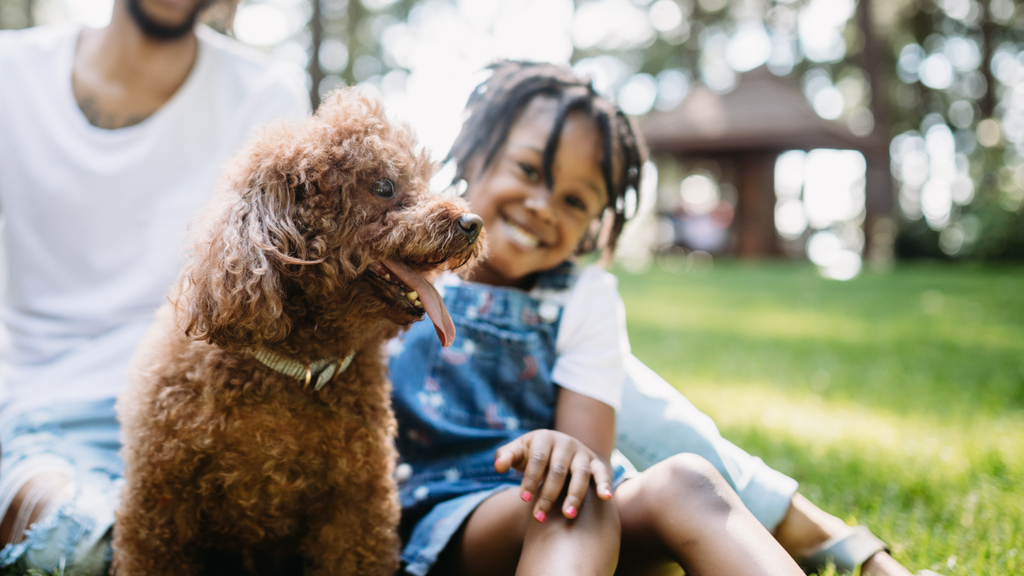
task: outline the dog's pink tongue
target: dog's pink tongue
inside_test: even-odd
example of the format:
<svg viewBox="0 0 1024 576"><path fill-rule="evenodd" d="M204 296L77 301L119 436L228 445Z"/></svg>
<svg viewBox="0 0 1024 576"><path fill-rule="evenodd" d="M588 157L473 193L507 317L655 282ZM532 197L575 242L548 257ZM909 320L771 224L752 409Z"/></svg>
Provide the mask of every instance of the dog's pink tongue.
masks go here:
<svg viewBox="0 0 1024 576"><path fill-rule="evenodd" d="M400 280L417 292L427 314L435 326L435 330L441 342L443 347L448 347L453 343L456 333L454 324L445 306L442 298L433 285L405 264L391 259L386 259L381 262L390 270L397 275Z"/></svg>

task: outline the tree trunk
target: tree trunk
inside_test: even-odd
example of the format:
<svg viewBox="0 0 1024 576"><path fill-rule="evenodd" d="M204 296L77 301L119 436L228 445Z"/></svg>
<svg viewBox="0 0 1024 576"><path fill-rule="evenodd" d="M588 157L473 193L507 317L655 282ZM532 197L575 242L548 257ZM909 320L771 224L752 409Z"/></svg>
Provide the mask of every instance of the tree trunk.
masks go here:
<svg viewBox="0 0 1024 576"><path fill-rule="evenodd" d="M342 77L346 83L351 86L356 84L353 72L354 62L360 56L362 51L358 36L359 26L364 15L363 3L359 0L348 0L346 28L347 34L346 43L349 55L349 59L343 72Z"/></svg>
<svg viewBox="0 0 1024 576"><path fill-rule="evenodd" d="M856 18L864 38L864 45L859 57L859 64L866 74L870 84L870 109L874 119L874 128L872 137L880 142L879 149L864 152L866 162L865 215L864 230L865 236L864 255L871 255L875 224L880 217L888 216L893 211L893 182L890 166L890 157L887 144L892 136L889 114L885 91L886 83L882 76L881 63L881 55L882 45L875 33L871 13L871 0L860 0L857 7Z"/></svg>
<svg viewBox="0 0 1024 576"><path fill-rule="evenodd" d="M319 91L319 85L324 76L323 72L320 66L319 55L320 48L323 41L323 24L322 9L320 0L311 0L312 6L312 14L309 24L309 28L311 35L311 44L307 70L312 80L309 95L312 108L315 111L320 102Z"/></svg>
<svg viewBox="0 0 1024 576"><path fill-rule="evenodd" d="M996 25L992 20L989 12L990 0L982 0L981 4L984 14L981 25L982 37L982 56L981 69L986 82L986 91L979 104L983 119L992 117L996 104L996 81L991 68L991 60L994 52Z"/></svg>

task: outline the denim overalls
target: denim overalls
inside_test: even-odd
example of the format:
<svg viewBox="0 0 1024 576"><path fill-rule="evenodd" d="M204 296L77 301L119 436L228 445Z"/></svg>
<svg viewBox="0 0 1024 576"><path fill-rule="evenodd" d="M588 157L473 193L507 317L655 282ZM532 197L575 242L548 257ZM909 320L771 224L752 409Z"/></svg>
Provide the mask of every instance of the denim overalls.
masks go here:
<svg viewBox="0 0 1024 576"><path fill-rule="evenodd" d="M425 575L453 535L478 504L495 493L521 483L521 473L497 474L494 469L495 449L533 429L552 428L558 388L550 379L555 359L555 344L562 308L555 299L539 299L519 289L468 283L443 287L444 300L458 332L451 347L442 349L430 320L415 323L400 340L401 352L393 351L390 364L395 412L399 423L398 449L402 458L396 471L403 510L402 535L407 544L401 557L407 573ZM575 279L576 268L568 263L540 275L533 293L566 294Z"/></svg>

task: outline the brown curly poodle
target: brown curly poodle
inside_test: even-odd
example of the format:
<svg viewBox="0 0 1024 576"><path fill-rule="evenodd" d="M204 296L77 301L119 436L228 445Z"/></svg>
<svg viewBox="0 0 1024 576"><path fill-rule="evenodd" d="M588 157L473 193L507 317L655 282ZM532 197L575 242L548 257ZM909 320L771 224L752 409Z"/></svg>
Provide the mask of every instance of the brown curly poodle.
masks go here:
<svg viewBox="0 0 1024 576"><path fill-rule="evenodd" d="M399 508L392 476L394 422L382 343L427 312L445 346L454 339L454 328L439 295L419 273L461 265L479 255L482 222L459 199L426 192L432 166L407 129L389 123L379 102L357 91L335 92L306 123L265 129L229 166L215 201L192 226L193 254L171 299L137 352L129 386L117 403L123 433L126 479L115 527L113 572L120 576L225 572L224 561L236 571L265 573L285 570L282 558L302 558L308 574L390 575L397 567Z"/></svg>

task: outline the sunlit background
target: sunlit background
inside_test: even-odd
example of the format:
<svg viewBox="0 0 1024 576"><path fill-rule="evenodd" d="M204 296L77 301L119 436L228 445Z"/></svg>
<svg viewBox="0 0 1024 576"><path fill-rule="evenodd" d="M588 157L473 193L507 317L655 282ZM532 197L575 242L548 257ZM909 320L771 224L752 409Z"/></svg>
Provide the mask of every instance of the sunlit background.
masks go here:
<svg viewBox="0 0 1024 576"><path fill-rule="evenodd" d="M885 271L896 257L1023 258L1024 250L1024 10L1010 0L620 0L260 0L242 0L232 24L236 38L288 63L304 78L312 100L338 86L359 84L378 91L395 117L410 122L423 142L440 160L457 133L464 101L488 64L498 58L530 59L570 64L633 116L671 115L702 91L714 99L744 89L744 75L764 71L797 88L826 130L841 131L849 141L880 142L881 159L866 153L874 144L829 150L799 143L774 149L774 211L767 210L775 235L758 255L810 259L826 277L846 280L869 268ZM623 262L637 270L653 263L681 273L700 269L718 255L746 255L740 239L744 226L751 226L751 210L742 203L744 166L726 152L695 157L654 149L647 171L648 196L622 246ZM5 27L73 21L100 28L108 22L113 0L4 0L0 20ZM872 166L880 167L883 179L871 179Z"/></svg>
<svg viewBox="0 0 1024 576"><path fill-rule="evenodd" d="M437 159L443 156L459 128L464 101L486 65L500 56L568 63L636 118L653 150L636 215L620 241L619 266L644 274L618 274L633 352L714 419L724 436L800 483L800 492L847 523L865 525L889 544L895 558L912 570L934 575L1024 574L1024 273L1024 13L1016 0L243 0L232 23L237 38L288 64L306 82L312 103L335 86L360 84L380 93L395 116L410 122ZM104 26L113 0L0 0L0 29L69 21ZM1017 265L945 265L935 262L1015 260Z"/></svg>

